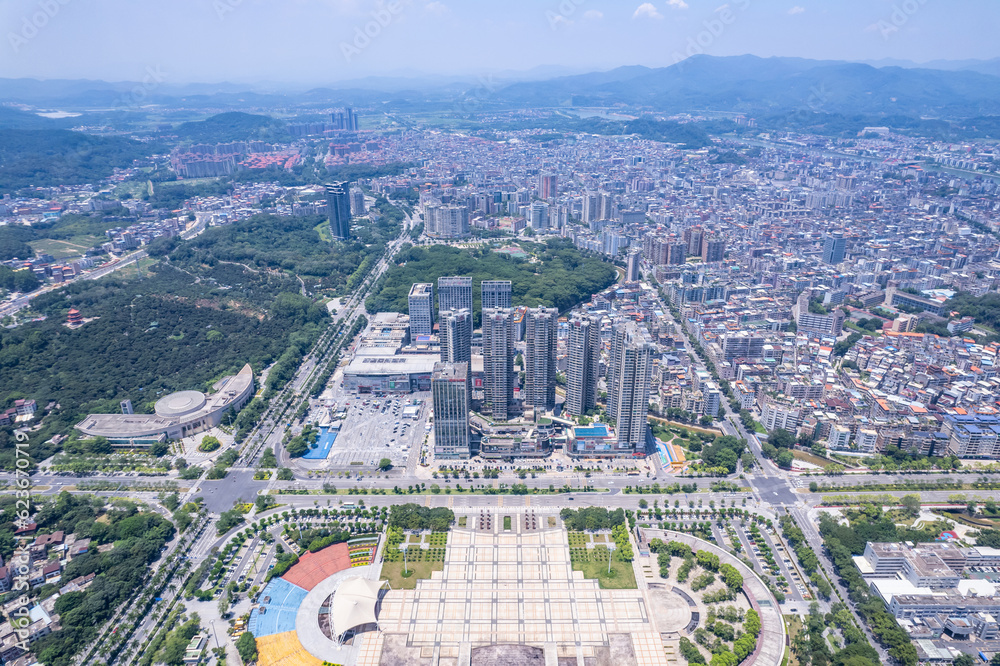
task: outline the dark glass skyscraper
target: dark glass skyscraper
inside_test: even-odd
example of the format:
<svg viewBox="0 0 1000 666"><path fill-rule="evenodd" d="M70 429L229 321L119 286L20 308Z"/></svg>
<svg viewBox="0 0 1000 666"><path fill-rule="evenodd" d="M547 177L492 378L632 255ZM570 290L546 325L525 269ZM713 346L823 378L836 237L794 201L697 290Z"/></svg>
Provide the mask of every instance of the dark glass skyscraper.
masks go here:
<svg viewBox="0 0 1000 666"><path fill-rule="evenodd" d="M346 239L350 237L350 227L351 215L349 182L338 182L326 185L327 206L331 235L337 239Z"/></svg>

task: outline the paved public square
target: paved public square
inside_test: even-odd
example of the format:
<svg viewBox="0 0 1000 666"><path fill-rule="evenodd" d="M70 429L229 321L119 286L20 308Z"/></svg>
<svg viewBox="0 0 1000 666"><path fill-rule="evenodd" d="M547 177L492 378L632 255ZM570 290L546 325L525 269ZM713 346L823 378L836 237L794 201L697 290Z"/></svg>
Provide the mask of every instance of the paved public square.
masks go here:
<svg viewBox="0 0 1000 666"><path fill-rule="evenodd" d="M473 651L489 645L528 645L540 649L547 665L614 664L618 666L668 664L659 632L679 631L691 618L682 599L676 598L677 612L665 613L661 621L654 621L644 590L601 590L596 580L584 579L581 573L572 570L566 532L561 528L524 529L523 511L497 509L490 529L452 528L443 571L417 583L415 590L393 590L384 597L379 615L381 635L366 634L358 663L367 666L405 664L453 665L476 663L505 663L513 655L490 655ZM512 530L503 530L504 515L512 516ZM537 524L547 525L546 515Z"/></svg>

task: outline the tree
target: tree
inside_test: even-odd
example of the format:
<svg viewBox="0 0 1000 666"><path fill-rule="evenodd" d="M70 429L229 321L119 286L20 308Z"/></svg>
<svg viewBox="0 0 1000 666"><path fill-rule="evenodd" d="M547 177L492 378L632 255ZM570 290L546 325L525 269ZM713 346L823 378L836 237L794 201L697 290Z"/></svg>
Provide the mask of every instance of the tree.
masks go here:
<svg viewBox="0 0 1000 666"><path fill-rule="evenodd" d="M221 443L215 436L208 435L203 437L198 449L203 452L211 452L216 450L221 447Z"/></svg>
<svg viewBox="0 0 1000 666"><path fill-rule="evenodd" d="M292 480L294 477L293 473L291 469L286 467L283 467L278 470L277 475L277 479L285 481Z"/></svg>
<svg viewBox="0 0 1000 666"><path fill-rule="evenodd" d="M976 515L978 503L974 500L968 501L967 508L967 512L970 517Z"/></svg>
<svg viewBox="0 0 1000 666"><path fill-rule="evenodd" d="M952 666L974 666L975 662L972 656L967 654L961 654L952 661Z"/></svg>
<svg viewBox="0 0 1000 666"><path fill-rule="evenodd" d="M793 447L795 440L794 434L784 429L776 428L769 433L767 441L773 446L780 449L780 448L789 449Z"/></svg>
<svg viewBox="0 0 1000 666"><path fill-rule="evenodd" d="M792 463L794 459L792 452L783 448L777 456L776 461L779 467L787 469L791 468Z"/></svg>
<svg viewBox="0 0 1000 666"><path fill-rule="evenodd" d="M218 605L218 609L221 617L224 618L227 616L230 607L230 603L228 594L221 594L219 598Z"/></svg>
<svg viewBox="0 0 1000 666"><path fill-rule="evenodd" d="M249 632L244 632L236 642L236 647L240 656L244 663L250 663L257 660L257 648L254 636Z"/></svg>
<svg viewBox="0 0 1000 666"><path fill-rule="evenodd" d="M386 471L392 468L392 463L390 459L386 458L382 458L378 464L378 469L381 471Z"/></svg>
<svg viewBox="0 0 1000 666"><path fill-rule="evenodd" d="M901 498L901 504L908 515L915 518L918 516L921 508L920 498L916 495L909 494Z"/></svg>

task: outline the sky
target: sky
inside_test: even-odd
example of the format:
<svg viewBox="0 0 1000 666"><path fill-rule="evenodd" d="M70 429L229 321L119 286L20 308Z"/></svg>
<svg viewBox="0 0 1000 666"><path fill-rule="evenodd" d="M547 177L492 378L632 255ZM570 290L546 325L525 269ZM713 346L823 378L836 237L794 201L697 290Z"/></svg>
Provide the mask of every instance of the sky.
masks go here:
<svg viewBox="0 0 1000 666"><path fill-rule="evenodd" d="M545 66L545 73L606 70L623 65L668 66L690 54L781 56L845 60L899 59L917 61L1000 58L1000 42L993 33L1000 22L1000 2L991 0L731 0L725 5L716 0L500 0L44 0L4 0L0 5L0 78L61 78L141 81L152 78L174 84L193 82L282 83L289 85L318 85L372 76L459 75L483 79Z"/></svg>

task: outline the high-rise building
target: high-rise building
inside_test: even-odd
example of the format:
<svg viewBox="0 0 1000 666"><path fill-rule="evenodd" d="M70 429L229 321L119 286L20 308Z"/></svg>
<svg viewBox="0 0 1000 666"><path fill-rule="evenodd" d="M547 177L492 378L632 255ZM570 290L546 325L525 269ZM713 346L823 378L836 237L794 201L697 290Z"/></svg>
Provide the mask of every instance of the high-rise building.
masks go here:
<svg viewBox="0 0 1000 666"><path fill-rule="evenodd" d="M484 400L496 421L506 421L513 400L514 322L516 310L509 308L484 310L482 318L484 371Z"/></svg>
<svg viewBox="0 0 1000 666"><path fill-rule="evenodd" d="M458 310L443 310L439 312L439 333L442 361L452 363L471 363L471 346L473 326L472 310L464 309Z"/></svg>
<svg viewBox="0 0 1000 666"><path fill-rule="evenodd" d="M702 246L702 254L701 252L702 261L706 263L713 263L723 261L726 247L726 243L723 239L712 236L703 237Z"/></svg>
<svg viewBox="0 0 1000 666"><path fill-rule="evenodd" d="M433 306L434 296L432 283L413 283L408 298L408 310L411 336L426 335L432 335L434 321Z"/></svg>
<svg viewBox="0 0 1000 666"><path fill-rule="evenodd" d="M512 282L509 280L484 280L481 284L482 295L481 296L481 308L483 312L488 309L509 308L512 306Z"/></svg>
<svg viewBox="0 0 1000 666"><path fill-rule="evenodd" d="M359 129L358 118L357 114L353 112L351 108L346 108L343 110L336 111L331 114L332 123L335 130L356 131Z"/></svg>
<svg viewBox="0 0 1000 666"><path fill-rule="evenodd" d="M628 282L638 282L641 278L641 252L638 250L629 251L627 258L627 263L625 281Z"/></svg>
<svg viewBox="0 0 1000 666"><path fill-rule="evenodd" d="M351 215L355 217L365 216L366 212L366 208L364 192L358 188L352 188L350 191L350 205Z"/></svg>
<svg viewBox="0 0 1000 666"><path fill-rule="evenodd" d="M349 239L350 233L351 209L350 205L349 184L345 182L327 184L326 189L328 218L332 237L336 239Z"/></svg>
<svg viewBox="0 0 1000 666"><path fill-rule="evenodd" d="M693 227L684 230L683 238L687 244L687 254L694 256L701 256L702 252L703 230L699 227Z"/></svg>
<svg viewBox="0 0 1000 666"><path fill-rule="evenodd" d="M596 402L600 360L600 326L598 322L588 317L577 316L569 322L569 336L567 344L568 364L566 379L567 389L565 409L570 414L579 416L585 414L596 407Z"/></svg>
<svg viewBox="0 0 1000 666"><path fill-rule="evenodd" d="M610 220L614 219L614 204L612 195L606 192L600 192L600 213L599 220Z"/></svg>
<svg viewBox="0 0 1000 666"><path fill-rule="evenodd" d="M437 285L438 295L438 313L448 310L460 310L464 309L473 312L472 277L439 277Z"/></svg>
<svg viewBox="0 0 1000 666"><path fill-rule="evenodd" d="M582 221L586 224L591 225L600 219L600 198L597 193L585 192L583 196L582 217Z"/></svg>
<svg viewBox="0 0 1000 666"><path fill-rule="evenodd" d="M536 411L551 410L555 407L556 361L558 310L554 308L533 308L528 310L526 318L525 391L524 403L535 407Z"/></svg>
<svg viewBox="0 0 1000 666"><path fill-rule="evenodd" d="M611 348L611 357L608 372L608 414L616 422L617 438L617 453L624 455L645 450L650 381L654 355L654 348L648 331L632 320L615 326Z"/></svg>
<svg viewBox="0 0 1000 666"><path fill-rule="evenodd" d="M846 248L846 240L841 232L834 232L826 237L823 248L822 261L828 264L837 264L843 262Z"/></svg>
<svg viewBox="0 0 1000 666"><path fill-rule="evenodd" d="M683 265L686 261L687 245L682 242L676 242L669 245L667 263L673 265Z"/></svg>
<svg viewBox="0 0 1000 666"><path fill-rule="evenodd" d="M437 203L429 203L424 205L424 217L425 231L429 236L443 238L457 238L467 236L469 232L469 210L467 206L450 204L444 205Z"/></svg>
<svg viewBox="0 0 1000 666"><path fill-rule="evenodd" d="M431 381L432 399L434 412L435 456L443 458L470 458L469 407L468 364L440 362L434 365Z"/></svg>
<svg viewBox="0 0 1000 666"><path fill-rule="evenodd" d="M539 175L539 182L538 189L539 197L547 200L557 196L557 176L552 174L546 174L544 173Z"/></svg>
<svg viewBox="0 0 1000 666"><path fill-rule="evenodd" d="M531 208L531 227L536 230L543 231L549 229L549 204L543 201L537 201L532 203Z"/></svg>

